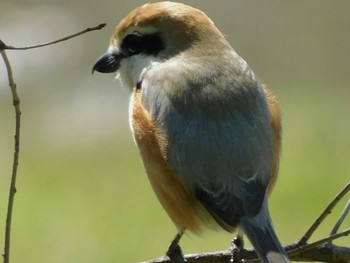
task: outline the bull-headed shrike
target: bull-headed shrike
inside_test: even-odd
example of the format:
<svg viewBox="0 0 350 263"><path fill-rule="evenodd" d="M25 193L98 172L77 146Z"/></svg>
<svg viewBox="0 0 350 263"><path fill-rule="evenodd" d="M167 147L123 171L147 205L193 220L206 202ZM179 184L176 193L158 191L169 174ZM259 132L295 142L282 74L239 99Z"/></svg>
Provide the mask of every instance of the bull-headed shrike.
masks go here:
<svg viewBox="0 0 350 263"><path fill-rule="evenodd" d="M112 35L107 53L100 57L94 66L93 70L105 73L118 72L118 76L124 85L132 90L129 113L129 119L132 132L150 182L160 202L178 229L178 233L169 249L177 247L182 233L186 230L199 233L203 227L219 227L231 232L237 228L245 233L263 262L290 262L276 235L271 222L268 207L268 196L274 185L278 172L281 138L280 110L274 95L262 85L248 65L233 49L222 34L206 14L199 10L183 4L171 2L161 2L144 5L132 11L121 21Z"/></svg>

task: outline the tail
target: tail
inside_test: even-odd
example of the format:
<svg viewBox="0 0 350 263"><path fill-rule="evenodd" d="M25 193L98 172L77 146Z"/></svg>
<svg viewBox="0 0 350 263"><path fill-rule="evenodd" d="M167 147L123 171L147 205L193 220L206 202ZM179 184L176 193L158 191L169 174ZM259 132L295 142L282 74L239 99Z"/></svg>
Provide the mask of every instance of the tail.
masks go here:
<svg viewBox="0 0 350 263"><path fill-rule="evenodd" d="M258 255L261 261L265 263L291 263L287 255L278 239L274 230L272 224L267 206L267 201L265 200L262 205L261 209L257 215L253 217L243 217L240 222L240 226L249 239Z"/></svg>

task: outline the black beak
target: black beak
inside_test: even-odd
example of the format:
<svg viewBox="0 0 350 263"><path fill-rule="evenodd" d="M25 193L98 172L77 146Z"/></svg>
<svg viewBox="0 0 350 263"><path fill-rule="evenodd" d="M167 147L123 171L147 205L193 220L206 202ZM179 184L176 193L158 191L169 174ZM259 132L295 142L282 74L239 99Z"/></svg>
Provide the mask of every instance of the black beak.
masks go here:
<svg viewBox="0 0 350 263"><path fill-rule="evenodd" d="M98 59L95 64L92 70L92 73L94 73L94 71L97 71L101 73L109 73L116 72L118 69L120 65L120 61L122 60L123 56L118 54L112 54L108 52L107 52Z"/></svg>

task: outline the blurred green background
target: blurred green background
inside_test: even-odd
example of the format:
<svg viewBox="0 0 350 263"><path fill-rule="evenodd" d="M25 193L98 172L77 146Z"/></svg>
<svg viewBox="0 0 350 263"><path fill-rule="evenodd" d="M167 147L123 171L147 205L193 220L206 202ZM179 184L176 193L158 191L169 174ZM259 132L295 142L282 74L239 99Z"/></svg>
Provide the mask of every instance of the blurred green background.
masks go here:
<svg viewBox="0 0 350 263"><path fill-rule="evenodd" d="M22 103L22 133L20 161L12 231L12 262L135 262L162 256L175 232L175 228L157 201L148 183L129 131L127 117L129 91L122 87L113 75L91 74L91 69L95 61L107 48L110 35L118 22L132 9L144 3L144 1L99 1L67 0L55 1L33 0L0 0L0 38L9 45L23 46L52 40L104 22L109 23L105 29L93 32L54 46L28 51L8 51ZM254 0L191 1L183 1L202 9L212 18L239 54L243 56L258 75L278 96L283 112L283 152L278 183L271 198L270 207L275 226L281 241L288 244L299 238L338 191L349 181L350 167L350 72L350 1L266 1ZM14 113L5 68L0 61L0 244L3 249L5 216L13 153ZM228 248L231 235L221 232L208 232L199 237L189 234L182 239L184 253L219 250ZM313 240L329 233L339 213L340 207L326 221ZM337 243L350 245L348 237Z"/></svg>

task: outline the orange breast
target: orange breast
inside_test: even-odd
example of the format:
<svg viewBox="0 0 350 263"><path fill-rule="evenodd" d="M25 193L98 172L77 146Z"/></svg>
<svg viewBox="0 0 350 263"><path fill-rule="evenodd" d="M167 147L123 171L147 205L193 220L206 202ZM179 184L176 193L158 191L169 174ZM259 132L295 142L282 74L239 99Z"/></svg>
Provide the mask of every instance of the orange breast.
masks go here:
<svg viewBox="0 0 350 263"><path fill-rule="evenodd" d="M167 147L167 139L156 126L150 115L141 103L139 90L134 90L131 100L131 123L133 130L133 135L138 148L146 171L150 182L160 202L172 220L178 228L182 230L187 229L194 232L199 232L201 223L198 213L202 209L196 201L188 193L170 167L165 159Z"/></svg>
<svg viewBox="0 0 350 263"><path fill-rule="evenodd" d="M140 90L135 89L131 99L130 120L133 131L133 135L138 148L147 174L150 182L160 202L176 226L181 230L187 229L196 233L200 232L202 224L211 227L216 227L218 224L213 224L214 220L198 201L192 196L188 192L182 184L166 160L168 142L166 136L159 127L157 127L151 116L141 103L141 98ZM266 94L271 115L271 125L273 130L274 140L274 156L272 165L270 182L268 186L268 193L270 194L277 179L281 144L281 127L279 106L273 94L264 86L265 95Z"/></svg>
<svg viewBox="0 0 350 263"><path fill-rule="evenodd" d="M270 181L267 190L268 194L270 195L276 182L278 175L279 163L281 148L282 131L281 122L281 114L279 105L276 98L272 92L264 85L263 86L264 90L267 100L271 118L271 125L273 133L274 139L274 152Z"/></svg>

